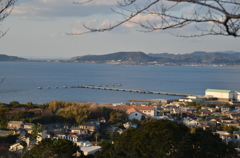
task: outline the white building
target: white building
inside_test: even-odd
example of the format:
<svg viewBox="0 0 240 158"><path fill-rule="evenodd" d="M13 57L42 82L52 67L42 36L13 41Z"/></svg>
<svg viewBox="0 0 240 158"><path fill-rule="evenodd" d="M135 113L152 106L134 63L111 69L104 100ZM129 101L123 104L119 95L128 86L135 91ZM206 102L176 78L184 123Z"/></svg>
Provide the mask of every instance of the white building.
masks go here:
<svg viewBox="0 0 240 158"><path fill-rule="evenodd" d="M186 126L191 127L197 127L198 125L198 121L192 119L188 117L187 117L183 119L183 122Z"/></svg>
<svg viewBox="0 0 240 158"><path fill-rule="evenodd" d="M134 119L141 120L142 116L144 116L144 114L138 110L134 108L130 108L132 109L128 109L126 112L128 115L128 119L130 120L134 118Z"/></svg>
<svg viewBox="0 0 240 158"><path fill-rule="evenodd" d="M100 150L101 150L101 146L92 146L92 143L88 141L79 141L81 142L76 142L76 143L80 148L83 152L83 153L85 156L93 154L92 155L96 154L94 153ZM76 154L76 155L81 156L77 154L80 154L78 153Z"/></svg>
<svg viewBox="0 0 240 158"><path fill-rule="evenodd" d="M113 103L112 106L125 106L127 104L123 103Z"/></svg>
<svg viewBox="0 0 240 158"><path fill-rule="evenodd" d="M40 133L39 134L37 137L37 142L43 141L41 140L47 138L47 130L44 130Z"/></svg>
<svg viewBox="0 0 240 158"><path fill-rule="evenodd" d="M235 97L237 101L240 101L240 92L236 91L235 90L235 94L234 99Z"/></svg>
<svg viewBox="0 0 240 158"><path fill-rule="evenodd" d="M9 149L9 151L13 152L17 152L21 153L22 152L24 148L23 145L20 144L20 143L16 143L12 145L11 145Z"/></svg>
<svg viewBox="0 0 240 158"><path fill-rule="evenodd" d="M122 125L127 129L130 127L137 128L137 124L132 122L128 122Z"/></svg>
<svg viewBox="0 0 240 158"><path fill-rule="evenodd" d="M209 89L205 90L205 97L209 98L213 97L211 98L218 98L220 100L224 100L228 101L235 100L239 100L239 92L230 90L226 90L214 89Z"/></svg>

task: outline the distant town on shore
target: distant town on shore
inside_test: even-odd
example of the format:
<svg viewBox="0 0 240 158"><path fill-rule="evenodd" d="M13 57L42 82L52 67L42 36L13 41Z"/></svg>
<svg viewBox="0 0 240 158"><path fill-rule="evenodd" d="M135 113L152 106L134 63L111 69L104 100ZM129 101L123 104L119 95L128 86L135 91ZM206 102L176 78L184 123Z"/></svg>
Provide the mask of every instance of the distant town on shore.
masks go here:
<svg viewBox="0 0 240 158"><path fill-rule="evenodd" d="M156 54L152 53L146 54L142 52L118 52L109 54L101 55L88 55L72 57L72 58L64 60L52 59L46 60L36 59L36 60L1 54L0 55L0 61L11 61L34 62L63 62L84 63L88 63L99 64L97 63L106 64L132 65L145 65L168 66L233 66L240 67L240 52L229 51L217 52L212 52L197 51L187 54L176 54L162 53Z"/></svg>

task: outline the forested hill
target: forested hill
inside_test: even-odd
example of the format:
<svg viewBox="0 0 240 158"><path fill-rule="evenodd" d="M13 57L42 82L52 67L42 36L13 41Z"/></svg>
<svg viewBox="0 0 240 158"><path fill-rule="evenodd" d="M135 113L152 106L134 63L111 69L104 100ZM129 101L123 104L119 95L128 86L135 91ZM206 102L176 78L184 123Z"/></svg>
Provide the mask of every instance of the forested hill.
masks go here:
<svg viewBox="0 0 240 158"><path fill-rule="evenodd" d="M214 64L229 63L240 63L240 52L227 51L225 52L211 52L195 51L195 52L188 54L170 54L166 53L156 54L151 53L147 55L154 57L159 57L163 58L163 60L171 62L185 62L204 63L210 63Z"/></svg>
<svg viewBox="0 0 240 158"><path fill-rule="evenodd" d="M151 54L146 54L142 52L119 52L110 54L102 55L90 55L79 57L75 57L69 60L73 60L81 62L91 61L98 62L106 62L112 60L116 60L114 61L121 60L119 61L138 62L150 62L155 61L161 63L168 63L166 62L173 63L187 63L218 64L225 64L223 63L230 64L234 64L232 63L240 64L240 52L234 52L230 51L226 52L205 52L198 51L188 54L175 54L161 53L157 54L149 53Z"/></svg>
<svg viewBox="0 0 240 158"><path fill-rule="evenodd" d="M72 60L81 61L96 61L103 62L113 60L118 61L116 60L126 61L143 62L149 62L159 60L162 58L160 57L153 57L146 54L142 52L119 52L110 54L102 55L91 55L79 57L72 58Z"/></svg>
<svg viewBox="0 0 240 158"><path fill-rule="evenodd" d="M0 61L27 61L27 59L14 56L10 56L2 54L0 54Z"/></svg>

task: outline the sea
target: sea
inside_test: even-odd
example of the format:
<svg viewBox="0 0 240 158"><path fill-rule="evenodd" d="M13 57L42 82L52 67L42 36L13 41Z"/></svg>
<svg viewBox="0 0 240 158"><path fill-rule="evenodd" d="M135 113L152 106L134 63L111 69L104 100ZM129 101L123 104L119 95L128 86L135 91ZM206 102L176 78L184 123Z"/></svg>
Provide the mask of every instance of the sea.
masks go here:
<svg viewBox="0 0 240 158"><path fill-rule="evenodd" d="M216 89L235 90L240 91L240 67L209 67L187 66L159 66L149 65L145 66L135 65L121 65L99 64L62 63L46 62L0 62L0 102L5 103L16 101L23 104L29 102L41 104L55 100L59 100L73 102L93 102L102 104L107 103L113 103L130 102L129 100L167 99L177 99L181 97L175 96L152 94L148 94L132 92L117 91L93 89L81 88L71 88L71 86L92 85L105 87L105 86L117 88L131 89L149 91L154 91L180 93L204 95L206 89ZM37 88L42 86L42 89Z"/></svg>

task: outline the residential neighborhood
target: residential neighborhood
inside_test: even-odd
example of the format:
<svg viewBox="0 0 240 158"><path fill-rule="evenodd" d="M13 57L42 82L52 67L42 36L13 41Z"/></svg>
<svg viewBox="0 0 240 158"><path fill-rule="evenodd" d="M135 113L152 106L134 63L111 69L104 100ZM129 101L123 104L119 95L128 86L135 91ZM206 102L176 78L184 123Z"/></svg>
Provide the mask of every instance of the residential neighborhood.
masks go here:
<svg viewBox="0 0 240 158"><path fill-rule="evenodd" d="M124 131L133 128L137 129L142 127L147 122L151 120L167 120L175 122L179 124L184 124L192 130L201 129L211 131L214 135L218 135L226 144L234 142L234 144L237 151L240 144L240 109L239 111L240 103L236 97L236 95L221 95L222 98L216 99L220 93L227 93L232 94L232 91L214 90L207 89L205 98L199 98L191 96L174 100L152 100L148 102L113 103L104 105L91 106L87 105L78 105L84 114L89 107L93 108L91 113L95 115L87 118L79 123L72 123L68 121L48 123L41 123L30 123L25 121L15 120L9 120L5 128L0 129L0 137L6 137L10 135L19 135L16 140L16 142L9 145L9 152L23 152L26 147L22 145L22 141L26 142L29 151L33 145L46 138L53 139L64 139L70 141L79 146L85 156L94 154L98 151L101 151L101 144L114 138L117 133L121 135ZM64 113L68 108L63 106L58 108L54 104L54 109L51 110L51 103L48 109L34 108L26 108L12 107L4 114L10 117L11 112L16 114L14 115L24 112L24 116L31 117L30 115L46 118L47 117L52 118L66 115ZM37 134L36 139L32 139L37 130ZM72 104L76 107L75 103Z"/></svg>

